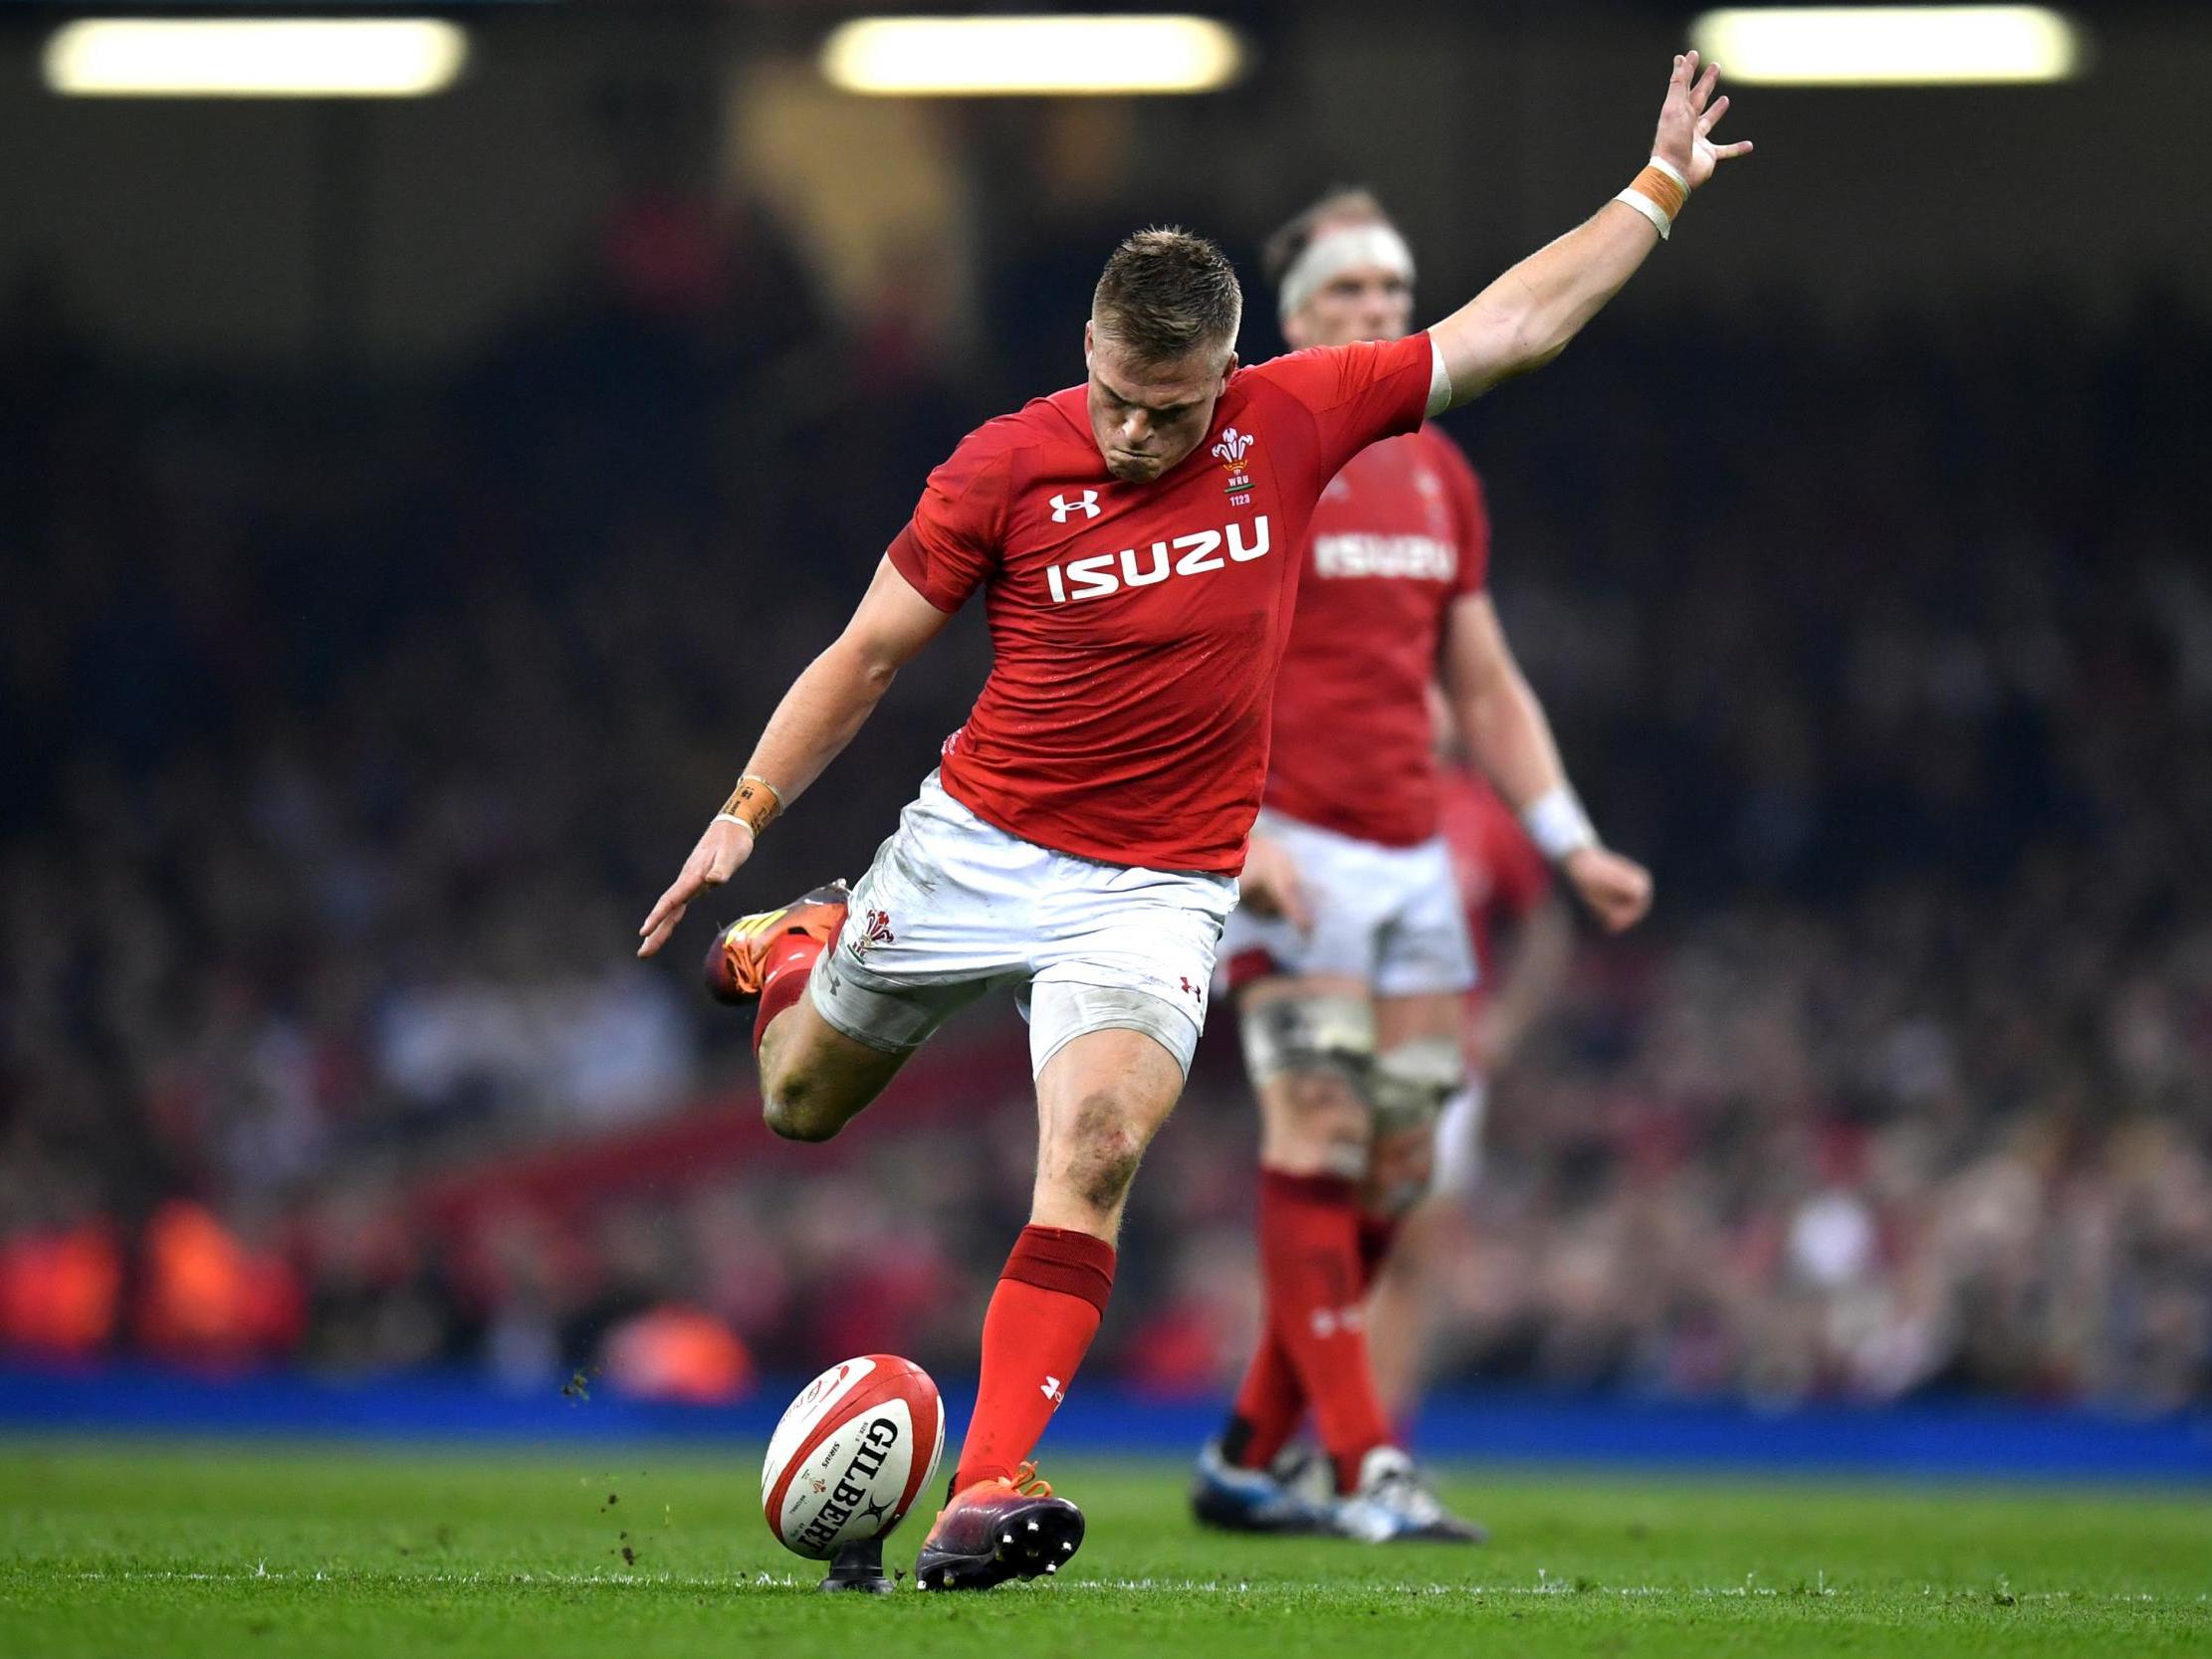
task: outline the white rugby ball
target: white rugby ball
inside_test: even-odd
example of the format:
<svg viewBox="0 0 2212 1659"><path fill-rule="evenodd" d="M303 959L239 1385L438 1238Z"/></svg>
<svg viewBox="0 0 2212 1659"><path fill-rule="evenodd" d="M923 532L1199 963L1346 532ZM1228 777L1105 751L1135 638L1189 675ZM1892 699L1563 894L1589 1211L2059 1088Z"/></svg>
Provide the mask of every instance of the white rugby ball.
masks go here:
<svg viewBox="0 0 2212 1659"><path fill-rule="evenodd" d="M791 1402L774 1431L763 1468L763 1508L769 1527L782 1545L802 1556L826 1560L844 1546L884 1537L897 1526L937 1471L945 1439L944 1411L937 1386L922 1368L896 1355L874 1354L849 1359L821 1373Z"/></svg>

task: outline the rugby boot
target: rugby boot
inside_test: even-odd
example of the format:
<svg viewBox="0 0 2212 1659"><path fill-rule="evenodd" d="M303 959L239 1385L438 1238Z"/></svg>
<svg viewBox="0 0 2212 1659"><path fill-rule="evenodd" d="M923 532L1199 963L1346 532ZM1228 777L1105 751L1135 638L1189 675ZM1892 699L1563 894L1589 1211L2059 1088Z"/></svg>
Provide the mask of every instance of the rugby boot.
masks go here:
<svg viewBox="0 0 2212 1659"><path fill-rule="evenodd" d="M1081 1545L1085 1530L1084 1516L1070 1501L1052 1496L1049 1484L1036 1478L1034 1463L1023 1463L1011 1479L1001 1477L976 1482L952 1495L919 1550L915 1570L917 1588L928 1591L990 1588L1016 1576L1027 1579L1056 1572Z"/></svg>
<svg viewBox="0 0 2212 1659"><path fill-rule="evenodd" d="M1329 1511L1273 1469L1245 1469L1226 1462L1217 1440L1206 1443L1198 1457L1190 1496L1194 1517L1201 1525L1223 1531L1285 1535L1307 1535L1328 1530Z"/></svg>
<svg viewBox="0 0 2212 1659"><path fill-rule="evenodd" d="M1363 1459L1358 1489L1332 1506L1332 1532L1368 1543L1421 1542L1479 1544L1487 1541L1486 1529L1451 1514L1423 1479L1409 1456L1397 1447L1383 1446L1370 1450Z"/></svg>
<svg viewBox="0 0 2212 1659"><path fill-rule="evenodd" d="M833 944L846 917L850 895L845 883L841 880L815 889L781 908L739 918L720 932L706 955L703 970L707 990L720 1002L741 1006L758 1000L768 979L795 951L812 954Z"/></svg>

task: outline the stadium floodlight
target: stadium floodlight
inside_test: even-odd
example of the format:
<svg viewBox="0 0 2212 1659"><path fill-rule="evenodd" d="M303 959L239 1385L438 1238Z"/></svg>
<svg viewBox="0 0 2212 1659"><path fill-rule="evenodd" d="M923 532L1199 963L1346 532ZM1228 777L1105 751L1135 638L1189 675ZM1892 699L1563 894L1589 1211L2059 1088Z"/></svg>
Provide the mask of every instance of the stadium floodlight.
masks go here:
<svg viewBox="0 0 2212 1659"><path fill-rule="evenodd" d="M1690 44L1736 84L1868 86L2010 84L2062 81L2078 73L2085 57L2080 32L2066 16L2047 7L2014 5L1793 6L1714 10L1699 16L1690 27Z"/></svg>
<svg viewBox="0 0 2212 1659"><path fill-rule="evenodd" d="M469 40L461 28L443 20L394 18L103 18L75 21L58 30L47 43L43 66L48 88L67 96L174 98L416 98L441 91L454 81L466 61Z"/></svg>
<svg viewBox="0 0 2212 1659"><path fill-rule="evenodd" d="M1243 52L1235 32L1217 21L1189 15L1036 15L992 17L882 17L851 20L831 33L820 52L824 78L842 90L876 96L1036 96L1190 94L1217 89L1235 81L1243 69Z"/></svg>

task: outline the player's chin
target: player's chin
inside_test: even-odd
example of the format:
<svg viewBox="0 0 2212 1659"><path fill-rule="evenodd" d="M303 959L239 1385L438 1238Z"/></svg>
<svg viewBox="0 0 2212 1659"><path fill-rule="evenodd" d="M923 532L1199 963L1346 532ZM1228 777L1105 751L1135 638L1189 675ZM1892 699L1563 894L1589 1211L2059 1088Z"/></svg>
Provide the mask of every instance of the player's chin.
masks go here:
<svg viewBox="0 0 2212 1659"><path fill-rule="evenodd" d="M1139 483L1150 482L1159 477L1164 468L1157 458L1114 453L1106 458L1107 470L1118 481Z"/></svg>

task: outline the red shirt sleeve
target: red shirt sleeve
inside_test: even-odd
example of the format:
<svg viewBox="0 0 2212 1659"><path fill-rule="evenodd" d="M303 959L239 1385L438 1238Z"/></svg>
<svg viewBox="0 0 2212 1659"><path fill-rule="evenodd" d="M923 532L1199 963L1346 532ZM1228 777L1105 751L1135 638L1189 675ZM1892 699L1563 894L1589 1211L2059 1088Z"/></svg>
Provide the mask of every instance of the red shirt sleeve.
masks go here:
<svg viewBox="0 0 2212 1659"><path fill-rule="evenodd" d="M1320 478L1326 483L1358 452L1378 440L1417 430L1425 418L1433 368L1433 347L1425 330L1399 340L1308 348L1257 365L1251 372L1274 384L1314 415L1318 441Z"/></svg>
<svg viewBox="0 0 2212 1659"><path fill-rule="evenodd" d="M1447 494L1458 536L1459 556L1454 577L1454 595L1479 593L1486 588L1490 556L1490 522L1480 479L1458 445L1433 427Z"/></svg>
<svg viewBox="0 0 2212 1659"><path fill-rule="evenodd" d="M902 576L934 607L955 613L1000 562L1011 452L979 430L964 440L951 457L931 473L910 521L892 542L886 555Z"/></svg>

